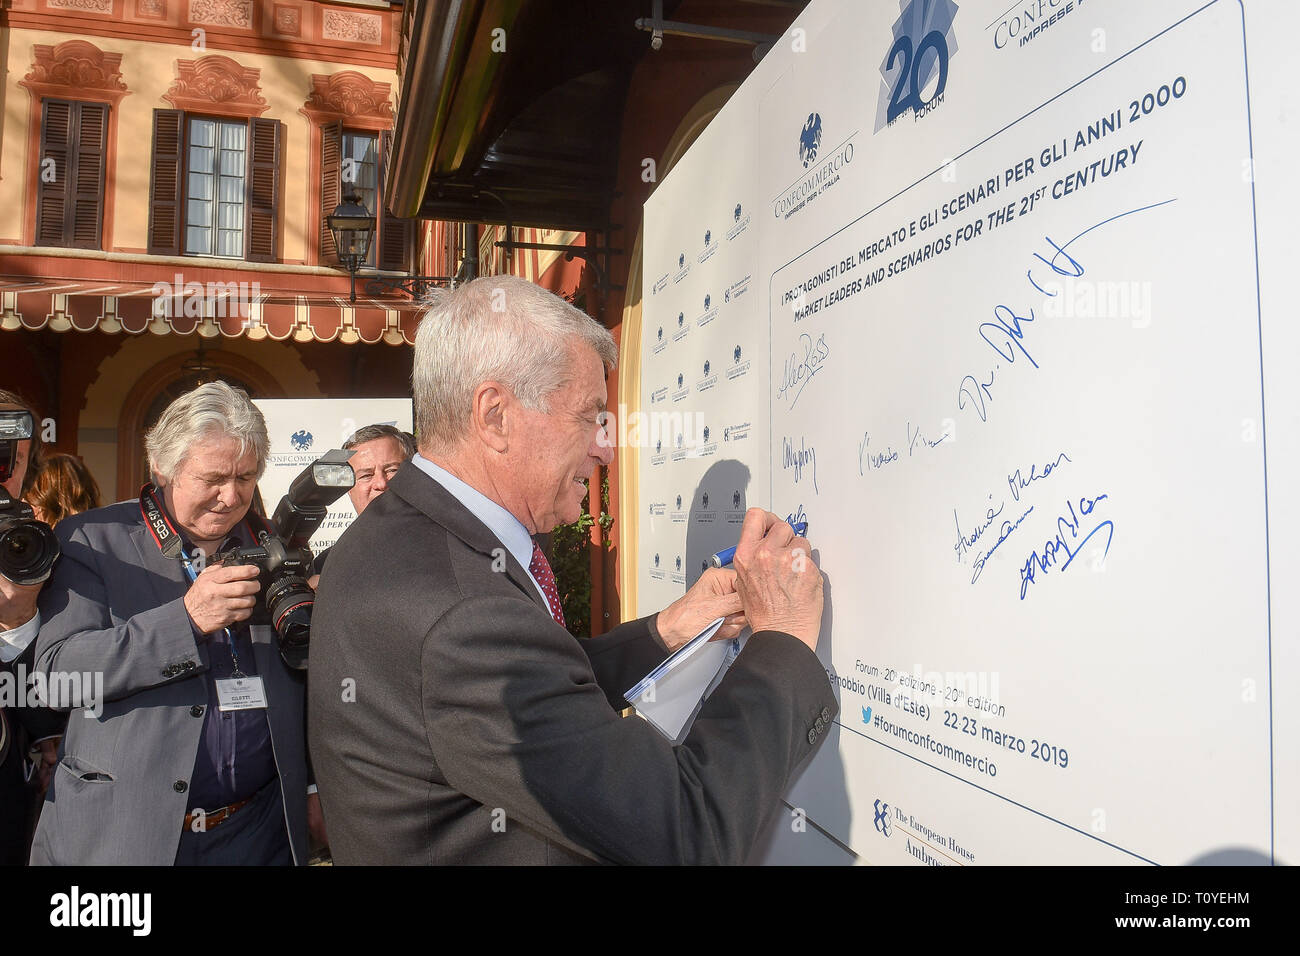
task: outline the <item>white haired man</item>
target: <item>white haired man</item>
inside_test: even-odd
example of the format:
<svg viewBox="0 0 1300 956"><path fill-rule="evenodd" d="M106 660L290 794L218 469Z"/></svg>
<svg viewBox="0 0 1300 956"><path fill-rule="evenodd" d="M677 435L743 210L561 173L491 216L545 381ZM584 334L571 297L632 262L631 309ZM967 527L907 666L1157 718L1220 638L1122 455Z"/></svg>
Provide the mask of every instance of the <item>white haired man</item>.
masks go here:
<svg viewBox="0 0 1300 956"><path fill-rule="evenodd" d="M44 623L37 641L36 666L42 672L84 675L62 748L33 845L32 864L288 864L307 861L307 807L303 680L280 660L273 627L250 622L259 601L258 568L249 565L226 567L211 562L215 553L255 542L262 525L250 508L257 480L264 470L269 443L263 416L242 391L220 382L203 385L171 402L145 440L155 484L147 485L140 498L67 518L56 528L64 554L39 604Z"/></svg>
<svg viewBox="0 0 1300 956"><path fill-rule="evenodd" d="M309 707L312 754L336 863L642 863L743 862L799 764L820 744L838 706L816 653L822 609L822 579L805 542L776 516L754 509L746 515L733 571L706 572L686 595L656 616L627 623L595 639L576 641L565 628L553 574L531 536L577 518L594 468L613 458L601 418L607 401L605 374L615 365L616 347L608 331L577 309L520 278L479 278L435 299L416 337L413 379L420 450L340 539L322 578ZM676 748L645 721L621 718L622 694L652 667L717 616L733 636L747 620L756 632L696 718L684 743ZM348 679L357 692L342 705L338 690Z"/></svg>

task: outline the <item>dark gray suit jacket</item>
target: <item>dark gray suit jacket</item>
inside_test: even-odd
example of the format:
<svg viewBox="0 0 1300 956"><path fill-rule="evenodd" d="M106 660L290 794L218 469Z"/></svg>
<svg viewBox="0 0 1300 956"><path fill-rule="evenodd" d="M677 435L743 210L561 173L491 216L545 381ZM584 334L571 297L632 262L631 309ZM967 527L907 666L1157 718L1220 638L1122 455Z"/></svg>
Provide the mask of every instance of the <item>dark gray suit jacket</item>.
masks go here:
<svg viewBox="0 0 1300 956"><path fill-rule="evenodd" d="M179 561L165 559L147 530L138 503L131 500L64 519L56 529L64 553L39 600L43 621L37 642L36 667L44 672L102 672L105 702L98 718L76 709L70 714L66 733L33 844L32 864L120 864L171 865L175 861L188 801L185 789L194 769L207 702L208 644L195 638L183 601L188 584ZM302 678L282 663L271 626L250 627L257 667L265 683L272 743L281 784L287 830L297 863L307 862L304 690Z"/></svg>
<svg viewBox="0 0 1300 956"><path fill-rule="evenodd" d="M799 764L820 744L820 729L838 709L824 670L811 650L788 634L756 633L703 708L684 744L676 748L642 719L619 717L623 693L666 655L649 618L628 623L594 640L579 641L554 622L528 576L488 529L440 485L409 462L336 543L321 581L313 624L309 702L310 747L334 859L341 864L544 863L607 862L648 864L742 862Z"/></svg>

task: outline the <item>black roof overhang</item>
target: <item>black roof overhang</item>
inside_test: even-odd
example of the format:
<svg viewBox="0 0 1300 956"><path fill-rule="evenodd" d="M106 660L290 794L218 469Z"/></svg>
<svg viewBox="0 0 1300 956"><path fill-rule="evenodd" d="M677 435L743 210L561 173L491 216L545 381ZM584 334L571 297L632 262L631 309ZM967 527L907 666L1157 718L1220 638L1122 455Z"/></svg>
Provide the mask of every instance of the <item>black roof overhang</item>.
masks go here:
<svg viewBox="0 0 1300 956"><path fill-rule="evenodd" d="M647 0L415 0L392 156L385 185L390 210L397 215L587 231L607 228L628 86L634 66L649 50L648 36L633 25L647 10ZM671 16L680 0L665 0L665 16Z"/></svg>

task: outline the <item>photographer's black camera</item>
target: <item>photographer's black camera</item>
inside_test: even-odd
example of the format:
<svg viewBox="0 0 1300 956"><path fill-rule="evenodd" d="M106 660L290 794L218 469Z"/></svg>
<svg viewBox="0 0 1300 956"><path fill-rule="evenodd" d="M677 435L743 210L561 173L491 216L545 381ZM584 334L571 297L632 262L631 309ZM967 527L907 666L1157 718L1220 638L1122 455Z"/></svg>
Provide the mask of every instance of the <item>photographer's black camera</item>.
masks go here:
<svg viewBox="0 0 1300 956"><path fill-rule="evenodd" d="M60 547L52 529L46 523L35 520L33 509L20 499L11 499L2 485L13 475L19 441L32 439L34 423L30 412L17 410L2 410L0 414L0 575L18 585L33 585L45 581L50 575L54 564L60 555Z"/></svg>
<svg viewBox="0 0 1300 956"><path fill-rule="evenodd" d="M226 566L253 565L259 568L262 596L253 623L270 623L277 632L282 657L289 666L298 669L306 669L314 593L307 580L312 574L313 554L307 543L328 513L328 507L355 484L355 476L348 462L353 451L332 450L314 462L295 478L271 519L277 535L261 532L258 546L237 548L215 555L213 560Z"/></svg>

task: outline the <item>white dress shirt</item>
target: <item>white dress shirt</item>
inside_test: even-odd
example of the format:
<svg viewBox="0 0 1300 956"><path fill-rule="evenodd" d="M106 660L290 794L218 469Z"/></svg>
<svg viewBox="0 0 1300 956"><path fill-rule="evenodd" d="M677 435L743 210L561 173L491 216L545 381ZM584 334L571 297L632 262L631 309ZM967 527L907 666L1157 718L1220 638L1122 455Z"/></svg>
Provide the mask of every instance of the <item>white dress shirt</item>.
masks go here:
<svg viewBox="0 0 1300 956"><path fill-rule="evenodd" d="M0 631L0 663L8 663L18 658L36 637L40 627L40 615L38 610L33 618L26 623L12 630L6 631Z"/></svg>

